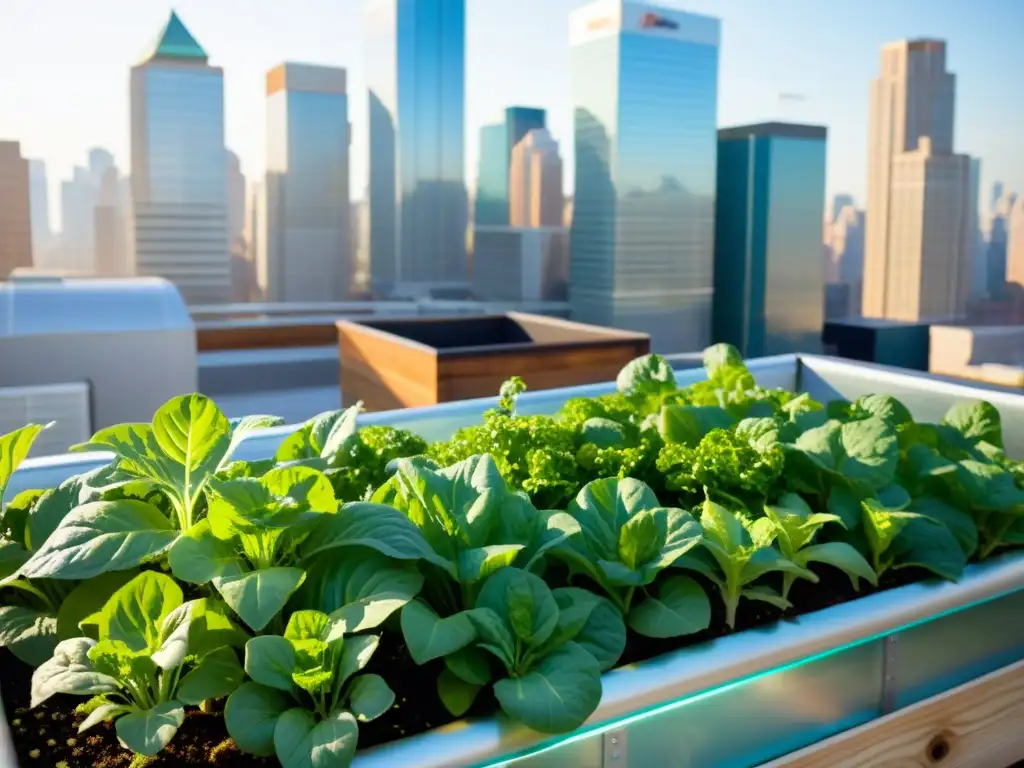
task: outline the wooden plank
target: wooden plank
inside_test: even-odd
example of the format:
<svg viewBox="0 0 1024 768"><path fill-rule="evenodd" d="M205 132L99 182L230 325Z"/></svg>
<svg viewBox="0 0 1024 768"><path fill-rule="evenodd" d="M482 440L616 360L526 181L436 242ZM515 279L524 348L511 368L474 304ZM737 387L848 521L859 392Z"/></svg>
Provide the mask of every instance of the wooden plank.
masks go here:
<svg viewBox="0 0 1024 768"><path fill-rule="evenodd" d="M1024 758L1024 662L1018 662L951 690L766 764L761 768L889 768L933 767L1005 768Z"/></svg>
<svg viewBox="0 0 1024 768"><path fill-rule="evenodd" d="M309 346L330 346L338 343L337 327L333 323L325 324L297 324L208 327L200 327L196 328L197 351L208 351L302 347Z"/></svg>

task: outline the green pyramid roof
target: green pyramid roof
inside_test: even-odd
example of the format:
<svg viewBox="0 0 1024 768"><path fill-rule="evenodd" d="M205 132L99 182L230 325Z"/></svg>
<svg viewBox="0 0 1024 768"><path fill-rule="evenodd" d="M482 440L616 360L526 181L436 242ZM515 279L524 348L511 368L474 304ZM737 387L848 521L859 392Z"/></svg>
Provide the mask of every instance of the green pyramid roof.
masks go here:
<svg viewBox="0 0 1024 768"><path fill-rule="evenodd" d="M148 60L157 58L199 60L205 62L208 58L206 53L184 25L174 11L172 11L150 54L145 58Z"/></svg>

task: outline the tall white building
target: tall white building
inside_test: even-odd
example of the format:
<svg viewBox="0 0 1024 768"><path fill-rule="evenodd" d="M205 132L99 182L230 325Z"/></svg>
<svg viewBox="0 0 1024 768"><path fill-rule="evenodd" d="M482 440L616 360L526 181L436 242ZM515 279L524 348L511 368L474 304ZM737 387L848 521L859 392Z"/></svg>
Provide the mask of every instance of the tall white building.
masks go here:
<svg viewBox="0 0 1024 768"><path fill-rule="evenodd" d="M259 283L268 301L315 302L341 301L348 298L353 271L350 244L349 156L350 134L345 69L286 62L267 73L267 155L265 184L266 214L262 221L264 246L257 269Z"/></svg>
<svg viewBox="0 0 1024 768"><path fill-rule="evenodd" d="M226 167L228 214L228 231L229 243L233 253L240 247L240 242L244 237L246 210L246 179L242 172L239 158L237 154L230 150L226 150Z"/></svg>
<svg viewBox="0 0 1024 768"><path fill-rule="evenodd" d="M953 154L955 76L946 71L946 44L938 40L906 40L883 45L879 76L872 82L869 121L867 229L862 307L864 316L909 319L963 314L969 293L970 271L970 161L966 156ZM930 301L926 294L938 274L949 280Z"/></svg>
<svg viewBox="0 0 1024 768"><path fill-rule="evenodd" d="M40 252L49 247L51 234L49 211L49 195L45 162L40 159L28 159L30 192L31 222L33 249L36 255L36 261L38 264Z"/></svg>
<svg viewBox="0 0 1024 768"><path fill-rule="evenodd" d="M510 205L509 218L511 227L561 227L564 209L563 180L563 167L558 144L546 129L533 129L512 149L510 171Z"/></svg>
<svg viewBox="0 0 1024 768"><path fill-rule="evenodd" d="M1015 200L1008 219L1007 234L1007 249L1006 282L1017 285L1024 290L1024 196Z"/></svg>
<svg viewBox="0 0 1024 768"><path fill-rule="evenodd" d="M970 288L970 270L971 218L969 214L970 182L970 159L965 155L934 154L929 137L918 139L918 150L898 154L893 159L889 209L892 220L888 246L890 255L884 288L887 302L884 317L909 321L957 318L964 315Z"/></svg>
<svg viewBox="0 0 1024 768"><path fill-rule="evenodd" d="M842 207L831 227L831 253L833 261L835 282L848 285L850 290L850 305L857 311L860 306L860 299L863 283L865 230L865 213L851 205Z"/></svg>
<svg viewBox="0 0 1024 768"><path fill-rule="evenodd" d="M711 342L717 142L717 92L720 28L719 19L625 0L598 0L570 13L571 75L576 159L571 247L570 301L574 320L650 333L653 351L676 352L700 350Z"/></svg>
<svg viewBox="0 0 1024 768"><path fill-rule="evenodd" d="M98 186L93 212L93 227L94 273L104 276L125 276L130 274L126 244L126 227L124 219L124 209L121 198L122 182L116 167L110 166L105 170Z"/></svg>
<svg viewBox="0 0 1024 768"><path fill-rule="evenodd" d="M208 65L208 56L173 12L150 53L131 70L131 130L134 268L136 274L162 276L174 282L188 304L223 303L231 298L232 280L228 239L227 163L224 136L224 86L222 69Z"/></svg>
<svg viewBox="0 0 1024 768"><path fill-rule="evenodd" d="M972 158L970 168L970 189L969 214L971 218L971 241L970 260L971 284L970 288L971 298L980 299L987 297L987 256L982 233L982 221L980 211L980 188L981 162L980 158Z"/></svg>

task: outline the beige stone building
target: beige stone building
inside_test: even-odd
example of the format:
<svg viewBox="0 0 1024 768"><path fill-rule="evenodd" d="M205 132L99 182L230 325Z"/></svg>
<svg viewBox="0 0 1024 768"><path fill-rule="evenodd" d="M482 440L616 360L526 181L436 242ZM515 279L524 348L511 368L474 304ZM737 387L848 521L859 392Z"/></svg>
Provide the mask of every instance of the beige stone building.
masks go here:
<svg viewBox="0 0 1024 768"><path fill-rule="evenodd" d="M512 149L510 166L509 219L511 227L560 227L564 216L563 167L558 145L546 129L533 129Z"/></svg>
<svg viewBox="0 0 1024 768"><path fill-rule="evenodd" d="M31 267L33 263L29 171L28 161L22 157L19 143L14 141L0 141L0 279L6 278L16 268Z"/></svg>

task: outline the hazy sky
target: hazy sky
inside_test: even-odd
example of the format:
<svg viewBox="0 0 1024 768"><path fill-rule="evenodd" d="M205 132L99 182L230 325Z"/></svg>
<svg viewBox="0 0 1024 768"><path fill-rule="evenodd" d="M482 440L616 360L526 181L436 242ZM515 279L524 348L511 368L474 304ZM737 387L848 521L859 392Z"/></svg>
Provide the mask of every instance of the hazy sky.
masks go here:
<svg viewBox="0 0 1024 768"><path fill-rule="evenodd" d="M1024 0L672 0L669 5L719 17L723 22L718 111L720 126L777 118L828 125L828 190L852 192L863 204L865 181L867 101L882 42L908 37L931 36L948 40L948 64L957 77L956 149L983 158L982 200L996 178L1024 194ZM144 54L172 8L165 0L0 0L0 138L21 140L24 155L47 160L52 210L56 214L59 183L94 145L113 151L122 170L128 171L128 68ZM347 67L354 134L351 159L353 197L362 197L366 182L365 141L366 100L362 69L362 0L177 0L172 6L225 75L227 145L239 154L250 181L262 173L264 162L264 73L283 59ZM467 182L475 177L479 126L496 118L505 105L522 104L548 108L550 128L562 146L571 188L572 151L567 14L586 0L467 0ZM803 94L805 101L789 105L779 102L779 93Z"/></svg>

